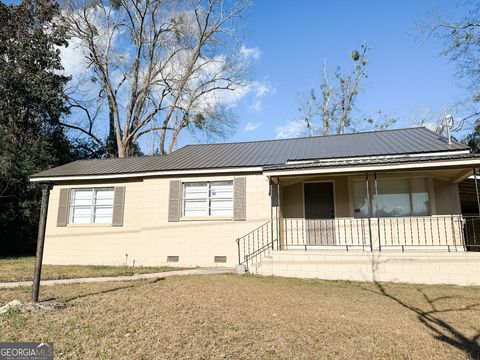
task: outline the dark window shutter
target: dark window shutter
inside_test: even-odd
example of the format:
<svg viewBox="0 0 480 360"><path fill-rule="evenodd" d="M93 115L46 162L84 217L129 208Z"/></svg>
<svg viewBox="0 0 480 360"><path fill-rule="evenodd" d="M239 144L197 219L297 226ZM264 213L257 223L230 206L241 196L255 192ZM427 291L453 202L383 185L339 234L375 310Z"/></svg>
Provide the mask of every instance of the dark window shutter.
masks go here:
<svg viewBox="0 0 480 360"><path fill-rule="evenodd" d="M57 227L63 227L67 226L68 220L68 211L70 196L70 189L60 189L59 200L58 212L57 219Z"/></svg>
<svg viewBox="0 0 480 360"><path fill-rule="evenodd" d="M168 222L176 222L180 221L181 211L181 197L182 185L180 180L171 180L169 187L169 193L168 216Z"/></svg>
<svg viewBox="0 0 480 360"><path fill-rule="evenodd" d="M124 186L120 187L115 187L114 190L114 203L113 207L112 226L123 226L124 210L125 188Z"/></svg>
<svg viewBox="0 0 480 360"><path fill-rule="evenodd" d="M234 221L246 221L246 177L235 177L233 182L234 188Z"/></svg>

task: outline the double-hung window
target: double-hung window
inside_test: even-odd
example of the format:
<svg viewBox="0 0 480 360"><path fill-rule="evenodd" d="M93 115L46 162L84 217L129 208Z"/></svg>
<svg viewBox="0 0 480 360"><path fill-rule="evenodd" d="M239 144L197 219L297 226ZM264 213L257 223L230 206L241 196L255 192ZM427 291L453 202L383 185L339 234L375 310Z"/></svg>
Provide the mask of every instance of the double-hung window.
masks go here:
<svg viewBox="0 0 480 360"><path fill-rule="evenodd" d="M233 181L213 181L211 182L189 182L183 183L183 216L188 217L233 217Z"/></svg>
<svg viewBox="0 0 480 360"><path fill-rule="evenodd" d="M377 189L375 189L375 183L369 180L369 185L372 217L393 217L416 216L426 216L430 214L429 197L425 178L413 178L411 179L383 179L377 180ZM353 181L353 197L354 217L359 218L364 218L369 216L368 200L365 181Z"/></svg>
<svg viewBox="0 0 480 360"><path fill-rule="evenodd" d="M72 189L70 203L70 224L111 224L112 222L114 195L114 187L110 188L90 188Z"/></svg>

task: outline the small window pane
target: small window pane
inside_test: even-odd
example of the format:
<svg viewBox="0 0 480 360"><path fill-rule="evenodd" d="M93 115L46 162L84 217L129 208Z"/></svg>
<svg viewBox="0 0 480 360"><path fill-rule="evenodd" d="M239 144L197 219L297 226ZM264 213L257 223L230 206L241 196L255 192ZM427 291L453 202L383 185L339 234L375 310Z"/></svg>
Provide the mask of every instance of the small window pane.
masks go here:
<svg viewBox="0 0 480 360"><path fill-rule="evenodd" d="M210 185L210 194L211 198L228 198L232 199L233 197L233 189L232 182L224 181L226 182L212 182Z"/></svg>
<svg viewBox="0 0 480 360"><path fill-rule="evenodd" d="M406 179L395 179L393 180L385 180L377 181L377 189L378 195L373 195L374 204L376 212L375 215L382 217L389 217L410 216L410 204L408 182Z"/></svg>
<svg viewBox="0 0 480 360"><path fill-rule="evenodd" d="M207 199L208 197L208 190L207 183L186 183L185 186L185 199Z"/></svg>
<svg viewBox="0 0 480 360"><path fill-rule="evenodd" d="M104 205L113 206L114 193L114 189L102 189L96 191L96 200L95 204L98 205Z"/></svg>
<svg viewBox="0 0 480 360"><path fill-rule="evenodd" d="M369 214L368 204L367 199L366 185L365 181L354 181L353 184L353 196L354 218L367 218Z"/></svg>
<svg viewBox="0 0 480 360"><path fill-rule="evenodd" d="M210 211L212 216L232 216L233 214L233 203L231 199L224 199L222 200L212 200L211 203Z"/></svg>
<svg viewBox="0 0 480 360"><path fill-rule="evenodd" d="M430 209L429 200L429 196L427 188L425 179L411 179L410 185L411 189L412 205L412 216L426 216L430 214L429 207Z"/></svg>
<svg viewBox="0 0 480 360"><path fill-rule="evenodd" d="M92 198L93 194L92 189L86 189L84 190L75 190L74 193L74 197L73 201L75 206L91 206L92 202Z"/></svg>
<svg viewBox="0 0 480 360"><path fill-rule="evenodd" d="M89 223L91 218L91 209L90 207L86 208L76 207L77 208L73 208L72 219L72 223Z"/></svg>
<svg viewBox="0 0 480 360"><path fill-rule="evenodd" d="M208 214L208 204L207 199L195 199L193 200L186 200L184 203L184 210L185 216L207 216Z"/></svg>
<svg viewBox="0 0 480 360"><path fill-rule="evenodd" d="M113 208L111 207L96 207L95 211L95 215L98 216L111 216L113 211Z"/></svg>

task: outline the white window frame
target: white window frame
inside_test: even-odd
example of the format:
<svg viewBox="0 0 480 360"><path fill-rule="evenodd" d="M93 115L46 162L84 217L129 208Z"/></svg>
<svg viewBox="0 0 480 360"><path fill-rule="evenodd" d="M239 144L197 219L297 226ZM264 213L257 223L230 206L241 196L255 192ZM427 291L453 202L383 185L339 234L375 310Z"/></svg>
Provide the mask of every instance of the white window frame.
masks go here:
<svg viewBox="0 0 480 360"><path fill-rule="evenodd" d="M91 188L75 188L71 189L70 194L69 209L69 224L74 225L111 225L113 221L113 213L115 192L114 187L95 187ZM92 193L92 200L90 205L75 205L75 195L76 191L85 191L89 189ZM75 208L81 208L85 209L90 208L90 221L87 223L74 223L74 212ZM112 203L111 205L96 205L97 193L103 190L110 190L113 192ZM111 208L112 210L112 216L109 222L95 222L95 214L97 208L104 208L102 209Z"/></svg>
<svg viewBox="0 0 480 360"><path fill-rule="evenodd" d="M432 216L432 195L429 189L428 178L421 176L414 176L412 177L388 177L377 179L377 182L380 182L384 180L407 180L409 202L410 214L403 216L398 217L417 217ZM421 179L425 182L426 192L428 196L428 206L426 215L413 215L413 206L412 191L411 182L416 179ZM375 194L375 180L370 178L369 177L370 201L370 205L372 212L372 219L377 217L375 206L374 196ZM350 198L351 206L353 217L355 217L354 194L354 188L353 183L357 182L361 182L365 183L365 180L359 178L355 178L351 180L353 185L350 188L352 192ZM368 217L362 217L367 219Z"/></svg>
<svg viewBox="0 0 480 360"><path fill-rule="evenodd" d="M234 204L234 189L233 180L227 179L229 180L196 181L192 181L182 182L182 218L188 219L203 218L226 218L230 219L233 218ZM197 184L200 183L205 183L207 187L207 197L200 199L204 199L206 208L206 214L196 216L194 215L186 215L185 212L186 208L185 204L188 199L186 199L186 188L188 184ZM213 198L213 200L227 200L231 201L231 214L225 215L212 215L212 205L211 183L224 183L226 182L230 184L232 193L231 197L217 198Z"/></svg>

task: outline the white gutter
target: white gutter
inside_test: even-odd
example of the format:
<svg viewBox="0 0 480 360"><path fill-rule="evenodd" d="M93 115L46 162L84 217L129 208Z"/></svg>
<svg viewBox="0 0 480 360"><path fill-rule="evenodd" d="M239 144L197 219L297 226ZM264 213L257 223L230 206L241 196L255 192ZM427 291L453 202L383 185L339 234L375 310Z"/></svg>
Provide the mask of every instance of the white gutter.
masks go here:
<svg viewBox="0 0 480 360"><path fill-rule="evenodd" d="M166 176L173 176L215 174L235 173L262 172L268 176L273 176L313 174L324 173L360 172L380 170L417 168L454 166L472 164L470 165L480 164L480 158L474 160L470 159L451 161L453 160L436 161L432 162L410 163L391 165L370 165L347 167L348 166L322 168L270 170L264 171L262 167L224 168L214 169L180 170L145 172L117 174L87 175L40 177L31 178L29 182L52 182L63 181L96 180L121 179ZM463 151L432 153L436 156L469 153L469 151ZM312 163L314 161L290 161L287 165ZM320 166L323 163L330 163L333 161L340 161L340 159L329 159L322 162L318 162ZM410 154L412 158L422 155L420 154ZM355 161L361 158L348 158ZM390 157L382 157L379 159L387 159ZM394 155L389 158L397 157Z"/></svg>
<svg viewBox="0 0 480 360"><path fill-rule="evenodd" d="M286 165L306 164L315 163L326 163L334 161L344 161L367 160L384 160L400 158L404 158L429 157L434 157L449 156L469 154L471 152L468 150L457 150L455 151L449 151L426 153L422 153L404 154L394 155L372 156L346 157L342 158L317 159L301 160L290 160L286 162Z"/></svg>
<svg viewBox="0 0 480 360"><path fill-rule="evenodd" d="M179 171L162 171L133 173L117 174L74 176L38 177L30 179L30 182L48 182L63 181L86 180L103 180L112 179L135 178L152 177L156 176L185 175L195 175L229 173L262 172L262 167L245 167L243 168L233 168L189 170Z"/></svg>
<svg viewBox="0 0 480 360"><path fill-rule="evenodd" d="M415 163L393 164L381 165L383 164L373 165L332 167L301 169L294 169L268 170L263 172L267 176L284 176L301 175L320 174L341 173L366 172L388 170L400 170L417 169L455 167L468 166L473 167L476 165L480 165L480 158L475 159L453 160L419 162Z"/></svg>

